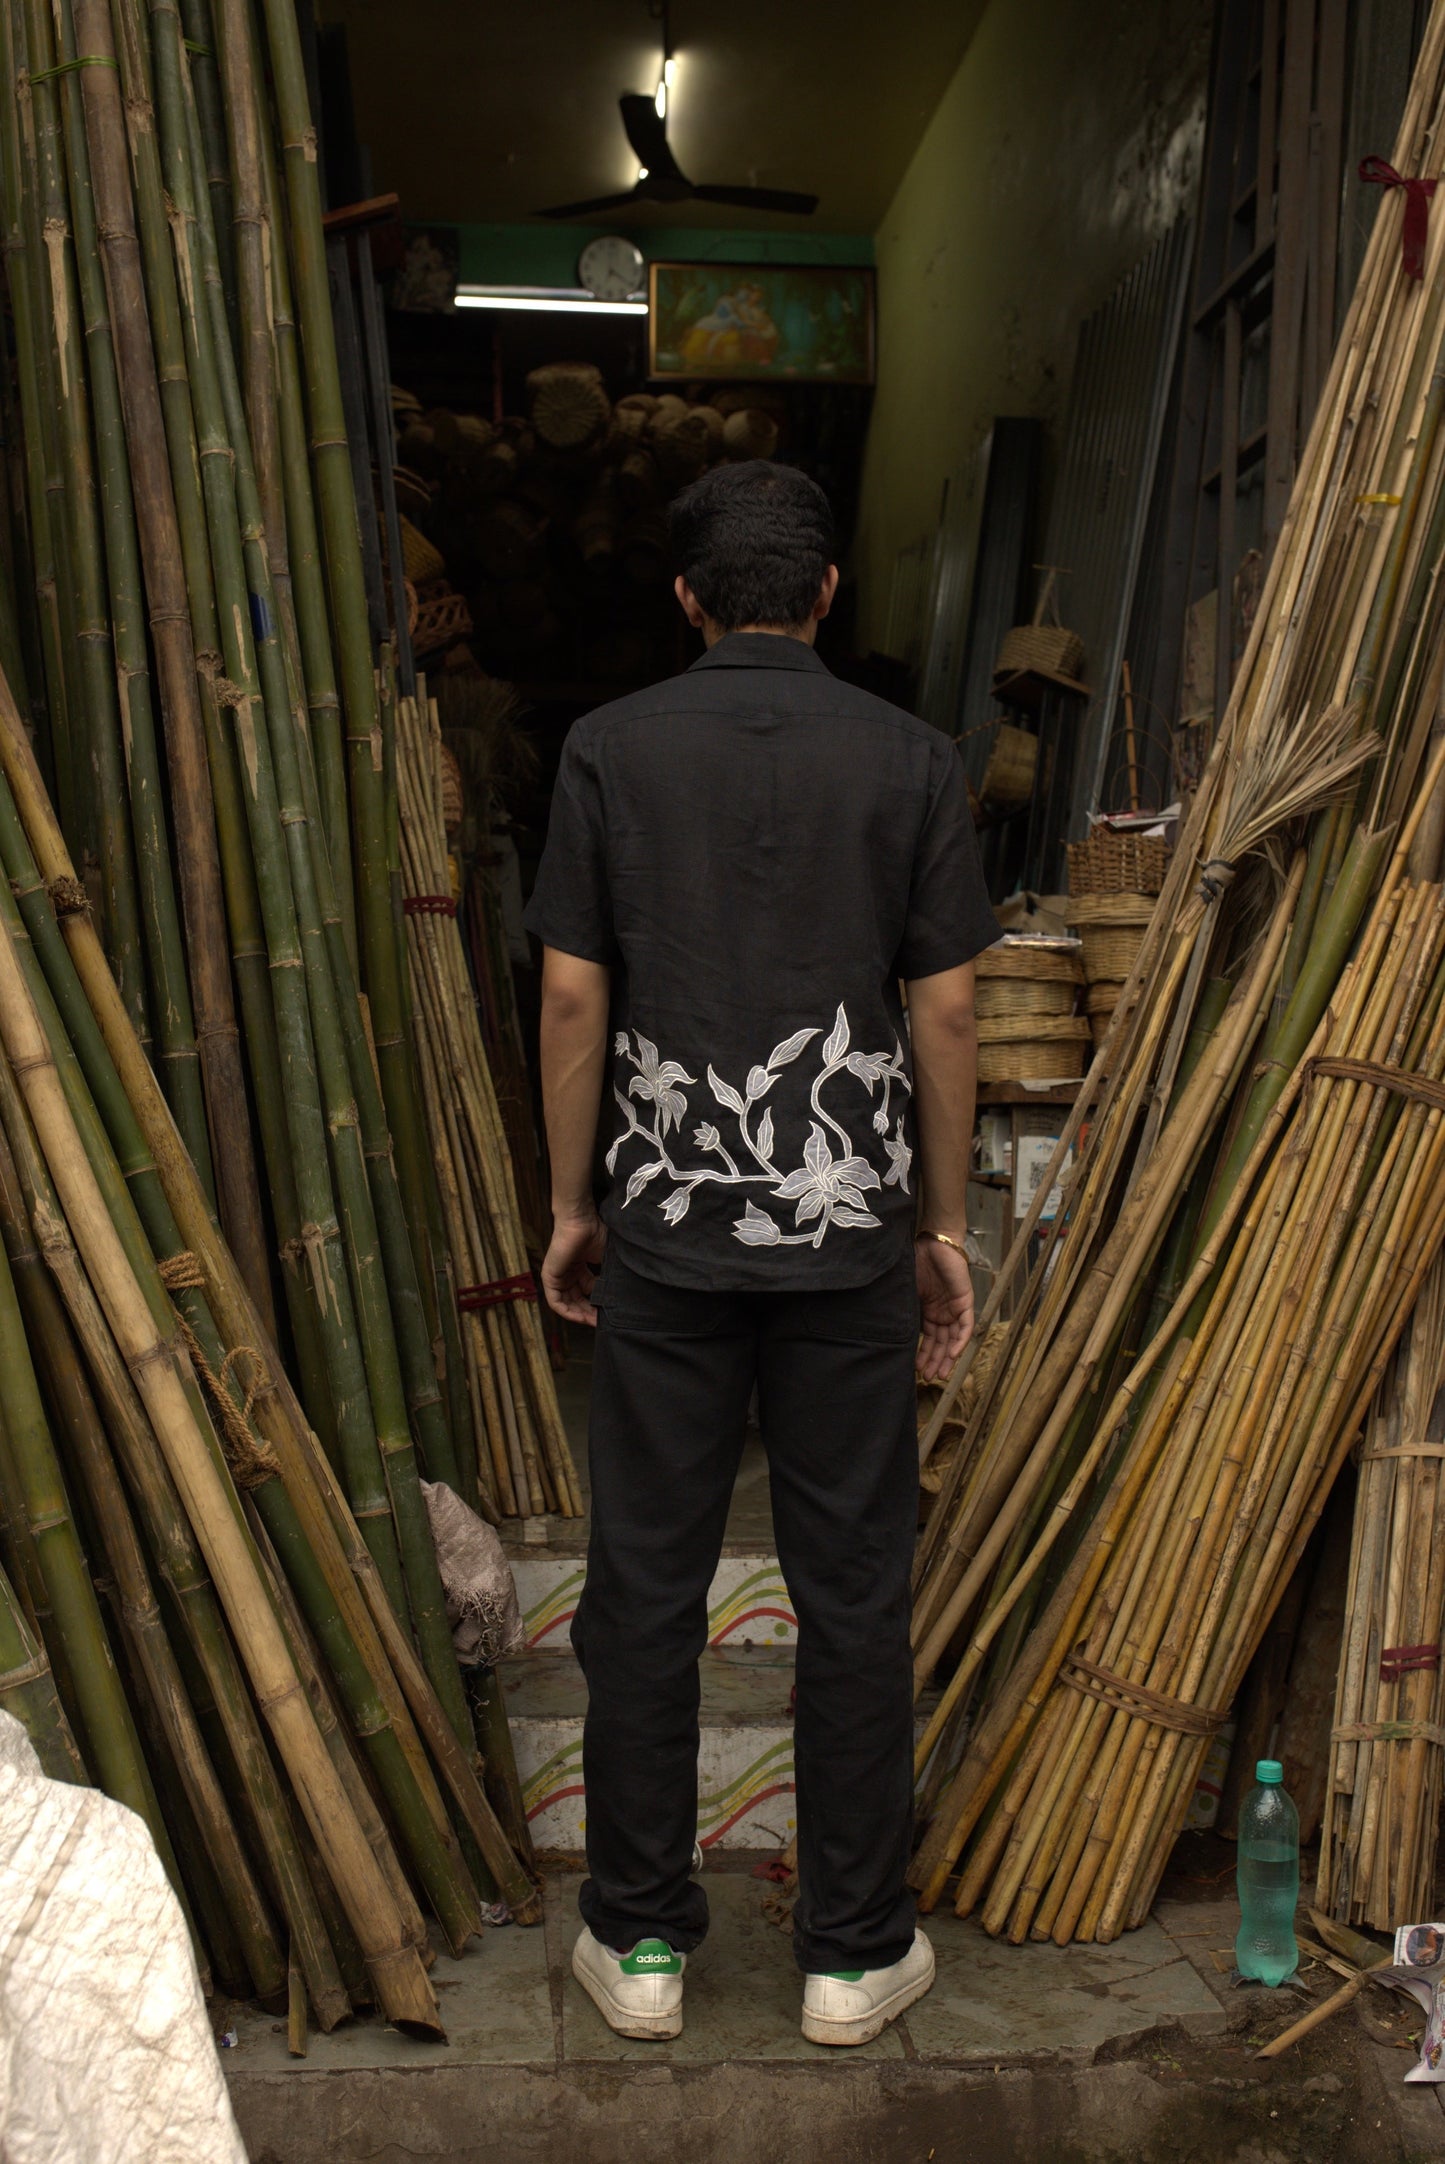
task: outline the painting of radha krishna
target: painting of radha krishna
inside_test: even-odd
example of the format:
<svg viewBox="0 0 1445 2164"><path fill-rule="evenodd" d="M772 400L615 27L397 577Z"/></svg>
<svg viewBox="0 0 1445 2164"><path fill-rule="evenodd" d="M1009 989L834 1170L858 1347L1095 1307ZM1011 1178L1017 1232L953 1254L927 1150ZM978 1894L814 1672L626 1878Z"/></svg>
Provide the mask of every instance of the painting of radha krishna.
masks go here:
<svg viewBox="0 0 1445 2164"><path fill-rule="evenodd" d="M650 372L654 378L763 378L869 384L874 376L873 274L871 269L849 266L751 266L654 262L650 267L649 318Z"/></svg>

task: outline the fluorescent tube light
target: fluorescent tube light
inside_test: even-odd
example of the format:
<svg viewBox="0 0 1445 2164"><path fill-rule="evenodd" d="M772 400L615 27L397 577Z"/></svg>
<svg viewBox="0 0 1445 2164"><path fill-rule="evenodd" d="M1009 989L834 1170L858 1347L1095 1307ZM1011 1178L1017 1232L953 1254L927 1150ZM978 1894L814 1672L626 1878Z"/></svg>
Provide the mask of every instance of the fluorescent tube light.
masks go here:
<svg viewBox="0 0 1445 2164"><path fill-rule="evenodd" d="M649 303L644 299L613 301L596 300L582 289L536 289L498 286L458 285L454 297L456 307L521 312L627 315L646 315Z"/></svg>

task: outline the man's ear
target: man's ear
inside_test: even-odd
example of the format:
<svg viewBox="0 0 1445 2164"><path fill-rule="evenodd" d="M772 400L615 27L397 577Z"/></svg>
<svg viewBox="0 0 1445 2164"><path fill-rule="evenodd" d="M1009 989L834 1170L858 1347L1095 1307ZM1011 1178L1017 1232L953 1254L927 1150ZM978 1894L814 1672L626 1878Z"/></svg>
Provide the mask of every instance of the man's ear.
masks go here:
<svg viewBox="0 0 1445 2164"><path fill-rule="evenodd" d="M820 621L828 615L836 595L839 582L839 569L834 563L827 567L812 613L813 620Z"/></svg>
<svg viewBox="0 0 1445 2164"><path fill-rule="evenodd" d="M674 582L674 591L679 604L693 629L702 630L705 619L705 613L684 576L679 573Z"/></svg>

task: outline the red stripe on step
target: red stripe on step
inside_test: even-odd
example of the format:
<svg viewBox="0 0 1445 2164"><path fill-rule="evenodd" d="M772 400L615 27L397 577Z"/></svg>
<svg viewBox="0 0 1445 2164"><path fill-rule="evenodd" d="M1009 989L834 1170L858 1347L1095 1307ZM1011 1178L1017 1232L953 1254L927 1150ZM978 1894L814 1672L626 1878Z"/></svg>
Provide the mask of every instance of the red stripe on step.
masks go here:
<svg viewBox="0 0 1445 2164"><path fill-rule="evenodd" d="M795 1793L795 1783L783 1782L764 1789L739 1808L715 1831L702 1840L699 1845L705 1850L716 1844L728 1830L757 1806L775 1796Z"/></svg>
<svg viewBox="0 0 1445 2164"><path fill-rule="evenodd" d="M580 1797L585 1794L584 1786L580 1783L551 1793L547 1796L527 1813L529 1822L539 1816L541 1812L562 1801L575 1796Z"/></svg>

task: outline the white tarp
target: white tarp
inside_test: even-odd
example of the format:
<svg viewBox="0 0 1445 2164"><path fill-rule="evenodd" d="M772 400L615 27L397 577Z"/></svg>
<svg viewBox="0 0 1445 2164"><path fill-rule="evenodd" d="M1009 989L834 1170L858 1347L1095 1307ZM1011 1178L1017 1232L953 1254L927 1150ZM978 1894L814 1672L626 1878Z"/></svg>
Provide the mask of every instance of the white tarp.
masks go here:
<svg viewBox="0 0 1445 2164"><path fill-rule="evenodd" d="M206 2015L185 1922L146 1827L135 1814L97 1791L48 1780L19 1721L0 1711L0 2159L5 2164L247 2164Z"/></svg>

